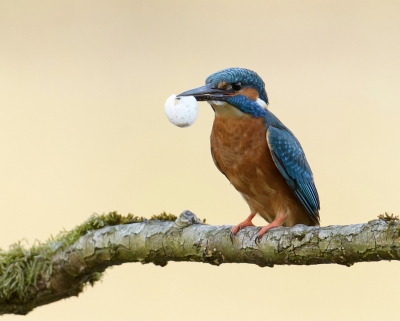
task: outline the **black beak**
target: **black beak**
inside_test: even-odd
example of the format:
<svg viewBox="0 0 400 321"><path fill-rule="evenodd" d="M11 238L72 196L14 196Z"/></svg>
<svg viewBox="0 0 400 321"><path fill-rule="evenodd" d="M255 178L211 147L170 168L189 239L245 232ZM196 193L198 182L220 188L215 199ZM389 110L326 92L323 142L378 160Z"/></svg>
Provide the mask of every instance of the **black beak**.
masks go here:
<svg viewBox="0 0 400 321"><path fill-rule="evenodd" d="M223 101L227 99L225 98L231 97L233 94L225 90L217 89L219 88L213 88L212 84L207 84L207 85L186 91L178 95L177 96L178 99L184 96L193 96L195 97L197 101L213 101L211 100L219 101Z"/></svg>

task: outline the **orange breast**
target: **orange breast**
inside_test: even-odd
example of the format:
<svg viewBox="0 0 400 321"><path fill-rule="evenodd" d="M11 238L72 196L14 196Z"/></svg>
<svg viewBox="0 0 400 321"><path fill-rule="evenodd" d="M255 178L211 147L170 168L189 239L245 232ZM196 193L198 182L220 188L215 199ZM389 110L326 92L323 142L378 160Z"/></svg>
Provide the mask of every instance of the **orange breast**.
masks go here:
<svg viewBox="0 0 400 321"><path fill-rule="evenodd" d="M263 119L245 115L241 117L223 117L216 115L213 126L211 137L212 156L216 165L227 177L232 184L243 196L253 213L258 213L269 222L273 221L276 215L281 212L285 212L288 216L284 225L291 226L300 223L310 225L314 225L306 210L297 198L277 168L272 158L266 139L266 131Z"/></svg>

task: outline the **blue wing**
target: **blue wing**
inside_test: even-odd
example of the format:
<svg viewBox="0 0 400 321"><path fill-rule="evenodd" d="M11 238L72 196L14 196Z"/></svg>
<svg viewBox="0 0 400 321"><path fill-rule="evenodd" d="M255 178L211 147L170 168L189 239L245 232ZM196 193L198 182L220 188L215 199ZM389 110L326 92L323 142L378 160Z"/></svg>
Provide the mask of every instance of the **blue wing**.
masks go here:
<svg viewBox="0 0 400 321"><path fill-rule="evenodd" d="M269 126L267 133L267 140L274 161L278 169L310 215L313 220L317 223L319 223L319 197L313 179L313 175L304 153L300 144L293 134L288 129Z"/></svg>

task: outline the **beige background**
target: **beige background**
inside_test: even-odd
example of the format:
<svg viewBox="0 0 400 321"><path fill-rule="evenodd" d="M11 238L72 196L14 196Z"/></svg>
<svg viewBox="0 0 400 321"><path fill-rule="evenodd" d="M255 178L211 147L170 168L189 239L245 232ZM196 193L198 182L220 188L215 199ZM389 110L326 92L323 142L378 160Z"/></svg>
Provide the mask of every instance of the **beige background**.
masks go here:
<svg viewBox="0 0 400 321"><path fill-rule="evenodd" d="M191 128L181 129L169 124L162 107L167 96L202 85L208 74L227 67L240 66L257 71L265 81L271 109L296 135L301 142L313 170L321 201L322 225L366 222L384 211L400 214L399 128L400 112L400 1L395 1L20 1L0 1L0 200L1 208L0 247L4 249L17 240L44 240L64 228L69 230L92 214L112 211L147 216L165 211L178 214L185 209L190 209L211 224L236 224L248 215L247 205L214 166L209 151L209 137L214 113L206 103L201 103L198 120ZM246 319L305 320L399 320L399 262L356 264L352 267L330 266L260 268L248 265L224 265L220 267L187 263L170 263L165 269L151 265L128 264L108 270L102 282L75 298L39 308L28 316L27 320L157 320L242 320ZM4 320L23 318L8 316Z"/></svg>

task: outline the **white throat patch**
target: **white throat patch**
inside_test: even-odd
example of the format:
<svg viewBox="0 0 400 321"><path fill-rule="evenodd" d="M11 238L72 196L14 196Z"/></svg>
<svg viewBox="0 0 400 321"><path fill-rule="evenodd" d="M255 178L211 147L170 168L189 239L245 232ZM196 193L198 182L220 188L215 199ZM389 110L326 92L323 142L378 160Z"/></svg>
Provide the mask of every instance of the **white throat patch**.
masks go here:
<svg viewBox="0 0 400 321"><path fill-rule="evenodd" d="M268 108L266 102L259 98L258 97L256 101L263 109L268 110Z"/></svg>
<svg viewBox="0 0 400 321"><path fill-rule="evenodd" d="M244 115L244 113L237 108L225 102L221 101L208 101L208 102L214 109L217 116L233 116L240 117Z"/></svg>

